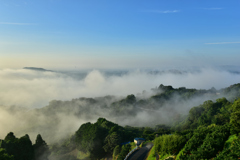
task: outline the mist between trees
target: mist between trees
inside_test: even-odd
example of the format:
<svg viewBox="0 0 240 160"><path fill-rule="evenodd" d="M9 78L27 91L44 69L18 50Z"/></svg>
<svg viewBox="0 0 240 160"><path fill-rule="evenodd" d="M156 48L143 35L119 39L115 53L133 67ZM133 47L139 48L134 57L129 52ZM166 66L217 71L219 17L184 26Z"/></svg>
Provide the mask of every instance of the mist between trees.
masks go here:
<svg viewBox="0 0 240 160"><path fill-rule="evenodd" d="M215 88L207 89L188 89L184 87L174 88L171 86L160 85L147 91L143 91L135 95L131 94L123 96L116 96L112 95L92 98L77 98L70 100L53 100L49 102L49 104L41 108L28 108L15 105L7 105L3 103L0 108L0 118L1 122L0 129L0 135L3 136L12 131L17 136L21 136L27 133L32 137L36 137L36 135L40 133L48 143L52 143L72 134L78 129L80 125L86 122L94 122L100 117L104 117L109 120L123 126L128 125L142 127L146 126L153 127L158 124L163 124L170 125L185 118L191 108L200 104L207 100L215 100L221 97L225 97L230 100L234 100L234 97L239 96L238 88L234 86L228 88L217 90ZM41 81L40 78L33 79L33 77L44 77L43 81L48 78L53 76L60 75L60 78L66 76L58 73L49 72L45 73L41 72L37 73L30 71L21 71L28 75L31 73L35 76L28 76L29 81ZM90 83L88 79L93 82L95 76L101 73L97 71L93 71L86 76L83 83ZM4 77L6 78L20 76L15 73ZM93 89L99 89L99 85L95 85ZM17 94L13 97L13 101L16 100ZM128 75L123 75L129 78L130 74ZM110 87L117 81L113 83L110 83ZM178 76L183 76L184 72ZM43 89L38 88L41 92ZM128 89L132 89L130 85ZM115 92L120 91L116 89ZM62 92L66 94L67 96L67 92ZM36 103L32 101L31 104ZM21 77L23 73L20 74Z"/></svg>
<svg viewBox="0 0 240 160"><path fill-rule="evenodd" d="M13 132L16 137L23 137L27 134L28 141L40 134L51 147L52 152L56 154L63 151L67 153L76 150L76 144L79 152L84 151L84 144L90 147L86 152L90 152L90 156L101 157L112 156L113 150L120 142L120 139L115 139L118 143L112 145L111 139L120 135L122 139L121 143L127 141L132 140L135 136L142 135L149 139L154 139L154 132L160 128L162 134L171 133L170 126L174 130L181 130L185 128L195 129L199 124L195 119L196 115L205 114L202 106L214 105L220 102L218 98L227 97L221 101L233 103L235 99L240 97L240 84L231 83L240 81L240 75L236 73L232 73L224 71L208 70L189 72L184 72L173 70L169 71L147 72L143 71L123 72L111 74L102 72L95 70L80 76L62 72L26 70L1 70L0 88L0 139L4 139L3 136L11 134ZM100 138L101 145L91 146L87 141L92 140L84 126L92 131L91 134ZM71 145L64 149L60 148L65 146L65 139L70 140ZM98 155L99 148L105 152L103 155ZM115 134L114 126L117 126L119 133ZM8 148L5 150L11 155ZM135 135L135 130L140 132ZM195 85L197 89L190 87ZM209 119L203 119L204 123ZM127 153L129 146L125 148ZM168 150L163 152L169 154ZM198 89L204 85L203 89ZM18 138L15 143L18 144ZM123 147L121 152L125 151ZM235 84L230 86L227 84ZM162 125L165 129L161 129ZM112 128L107 125L108 123Z"/></svg>

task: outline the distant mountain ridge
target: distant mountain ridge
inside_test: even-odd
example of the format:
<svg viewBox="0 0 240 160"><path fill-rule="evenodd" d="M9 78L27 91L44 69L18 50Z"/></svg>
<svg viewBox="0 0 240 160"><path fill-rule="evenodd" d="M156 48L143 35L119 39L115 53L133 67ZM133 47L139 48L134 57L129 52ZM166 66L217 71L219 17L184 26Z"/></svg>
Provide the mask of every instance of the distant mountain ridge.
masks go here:
<svg viewBox="0 0 240 160"><path fill-rule="evenodd" d="M47 71L52 72L54 71L44 69L44 68L30 67L25 67L22 69L26 69L38 71Z"/></svg>

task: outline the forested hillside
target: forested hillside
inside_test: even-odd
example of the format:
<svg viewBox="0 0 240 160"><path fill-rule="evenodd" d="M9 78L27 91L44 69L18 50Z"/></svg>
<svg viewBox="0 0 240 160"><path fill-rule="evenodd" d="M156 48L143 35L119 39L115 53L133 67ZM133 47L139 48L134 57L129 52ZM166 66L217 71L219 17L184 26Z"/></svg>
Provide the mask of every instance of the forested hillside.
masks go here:
<svg viewBox="0 0 240 160"><path fill-rule="evenodd" d="M235 100L233 103L229 102L226 98L216 99L216 102L208 101L197 107L192 108L189 112L188 117L181 122L172 126L172 131L175 132L171 135L166 135L158 137L154 141L155 147L155 151L162 157L169 155L173 155L177 159L183 160L186 159L240 159L240 137L239 133L240 107L240 99Z"/></svg>
<svg viewBox="0 0 240 160"><path fill-rule="evenodd" d="M219 90L212 88L208 90L187 89L183 87L179 88L161 85L159 87L152 89L153 95L146 97L144 92L140 95L129 95L124 98L110 96L94 98L84 98L74 99L70 101L59 101L55 100L50 102L48 106L28 112L35 118L31 123L31 127L25 130L25 134L33 131L37 131L42 134L37 136L35 144L32 143L28 135L17 139L11 131L0 144L0 157L4 160L42 160L46 159L55 160L78 160L113 158L119 160L123 160L127 153L134 148L133 139L137 137L145 138L148 141L153 141L154 145L150 157L154 158L156 152L163 159L169 156L175 159L228 159L226 158L235 159L240 158L240 140L239 135L240 129L240 84L236 84L227 88ZM72 127L67 121L74 122L74 120L78 121L79 117L85 120L89 120L92 122L82 123L75 131L67 130ZM59 130L60 124L65 124L65 130ZM41 121L41 115L44 115L44 121ZM46 143L43 139L41 135L47 139ZM124 125L128 120L130 125ZM76 118L67 119L73 116Z"/></svg>
<svg viewBox="0 0 240 160"><path fill-rule="evenodd" d="M171 125L173 123L183 120L191 108L199 105L208 100L214 101L219 98L226 97L229 101L233 102L235 98L240 97L239 91L240 83L227 88L219 90L212 88L208 90L188 89L184 87L176 88L169 86L160 85L159 87L153 88L151 94L144 91L140 94L135 95L131 94L124 97L109 96L92 98L83 97L67 101L53 100L47 106L42 108L24 112L23 116L27 119L25 123L28 128L20 130L20 136L28 132L30 136L34 133L40 133L51 143L73 133L82 123L91 122L95 122L99 117L103 117L113 122L123 126L127 125L141 127L147 126L148 127L154 127L159 124ZM12 106L11 111L15 109ZM68 121L63 120L68 118Z"/></svg>

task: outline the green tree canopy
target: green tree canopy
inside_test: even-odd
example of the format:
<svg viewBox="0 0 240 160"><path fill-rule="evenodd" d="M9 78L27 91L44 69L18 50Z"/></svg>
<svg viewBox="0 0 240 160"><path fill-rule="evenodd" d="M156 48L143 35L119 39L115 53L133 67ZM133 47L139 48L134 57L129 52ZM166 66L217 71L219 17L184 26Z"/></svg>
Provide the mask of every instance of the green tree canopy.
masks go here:
<svg viewBox="0 0 240 160"><path fill-rule="evenodd" d="M35 155L35 160L48 160L48 156L50 155L50 151L48 146L46 142L43 140L41 135L39 134L38 133L34 146L33 144Z"/></svg>

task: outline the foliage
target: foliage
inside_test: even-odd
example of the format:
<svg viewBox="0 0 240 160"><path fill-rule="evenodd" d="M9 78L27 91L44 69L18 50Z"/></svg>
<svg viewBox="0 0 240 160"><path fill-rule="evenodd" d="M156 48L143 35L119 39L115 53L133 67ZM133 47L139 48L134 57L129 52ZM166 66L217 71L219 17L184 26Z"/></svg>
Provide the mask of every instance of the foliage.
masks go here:
<svg viewBox="0 0 240 160"><path fill-rule="evenodd" d="M42 138L40 134L38 134L34 145L33 144L35 156L35 160L48 160L48 156L50 155L50 151L46 143Z"/></svg>
<svg viewBox="0 0 240 160"><path fill-rule="evenodd" d="M117 159L115 158L120 154L121 150L121 148L118 144L114 149L113 154L113 159Z"/></svg>
<svg viewBox="0 0 240 160"><path fill-rule="evenodd" d="M232 111L230 121L231 126L232 124L232 133L235 134L240 132L240 99L239 99L235 101L232 106Z"/></svg>
<svg viewBox="0 0 240 160"><path fill-rule="evenodd" d="M34 157L34 152L33 148L32 143L28 135L26 135L18 139L18 137L17 139L11 131L5 138L3 142L2 143L2 149L3 147L6 151L8 155L13 155L14 159L17 160L32 160Z"/></svg>
<svg viewBox="0 0 240 160"><path fill-rule="evenodd" d="M59 155L68 153L74 150L75 148L76 150L76 147L74 142L75 138L74 135L70 135L72 136L67 137L64 139L58 141L50 145L49 149L51 150L51 154L54 155Z"/></svg>
<svg viewBox="0 0 240 160"><path fill-rule="evenodd" d="M129 150L132 150L138 146L133 142L128 143L131 145L131 149Z"/></svg>
<svg viewBox="0 0 240 160"><path fill-rule="evenodd" d="M141 137L151 141L155 138L154 143L154 147L157 153L161 154L161 158L171 157L173 155L177 155L177 159L210 159L220 157L219 160L225 154L234 156L238 156L238 150L233 144L238 145L236 138L233 141L227 140L231 134L239 133L239 127L238 112L240 109L239 100L236 100L234 103L230 102L225 98L218 98L215 102L210 100L206 101L202 104L191 109L188 116L175 126L171 128L164 125L158 125L154 128L146 127L134 127L128 126L122 127L118 125L101 118L94 124L88 123L82 125L75 135L74 143L81 148L79 149L91 155L91 159L97 159L105 157L107 155L113 155L114 159L124 159L127 153L132 149L131 145L120 145L121 143L131 141L136 137ZM171 87L167 87L165 91L171 94L176 89L171 89ZM102 150L100 154L92 151ZM119 102L122 103L126 103L126 100ZM100 145L95 145L98 140ZM233 147L229 150L229 145ZM211 92L215 92L213 88ZM94 147L90 145L94 143ZM181 90L185 90L183 87Z"/></svg>
<svg viewBox="0 0 240 160"><path fill-rule="evenodd" d="M114 149L117 145L118 143L119 145L121 141L121 137L115 132L114 132L110 134L105 138L104 143L106 144L102 147L104 148L105 152L109 152L112 153Z"/></svg>
<svg viewBox="0 0 240 160"><path fill-rule="evenodd" d="M161 85L157 88L153 90L155 94L149 98L141 99L131 94L120 100L116 101L113 97L91 98L81 98L70 101L53 101L46 107L37 111L42 112L47 115L54 115L58 112L66 112L79 117L87 112L79 112L83 110L89 112L93 110L100 104L100 108L109 110L112 115L121 115L122 117L133 116L140 112L138 108L153 110L157 110L166 104L175 105L196 97L202 96L210 99L197 106L191 108L188 115L181 115L179 114L173 115L177 118L172 118L173 125L171 127L164 125L158 125L154 128L146 127L134 127L128 126L122 127L103 118L99 118L96 123L86 123L80 126L73 136L69 137L58 143L50 145L54 154L59 155L60 159L74 159L78 158L67 154L77 148L79 152L84 153L85 158L96 159L105 158L112 155L116 159L124 159L128 152L133 149L133 145L123 145L137 137L141 137L147 140L154 140L154 146L150 154L153 159L155 151L159 153L162 158L178 154L177 159L235 159L240 158L240 138L237 136L240 132L240 99L235 99L240 96L240 84L236 84L224 89L218 90L212 88L208 90L186 89L185 87L175 88L168 86ZM17 139L11 131L4 139L0 141L0 159L14 160L46 160L50 153L47 143L42 139L41 134L37 136L35 144L33 146L28 135L18 138ZM218 97L222 95L228 94L228 99ZM84 102L80 105L79 101ZM64 107L69 106L67 109Z"/></svg>
<svg viewBox="0 0 240 160"><path fill-rule="evenodd" d="M214 125L210 125L212 126L204 127L200 127L194 131L194 133L192 137L186 144L184 148L184 149L179 157L181 159L208 159L214 158L218 152L222 150L225 142L228 138L230 134L230 127L227 125L220 126Z"/></svg>
<svg viewBox="0 0 240 160"><path fill-rule="evenodd" d="M232 160L239 159L240 157L240 137L235 137L230 141L232 141L230 145L226 145L222 152L219 153L215 159L218 160L227 159Z"/></svg>
<svg viewBox="0 0 240 160"><path fill-rule="evenodd" d="M89 152L92 159L102 158L108 154L113 156L113 151L116 146L122 144L120 143L127 142L133 140L136 133L132 132L132 131L136 129L130 127L129 129L125 128L122 127L103 118L99 118L97 122L93 124L89 123L87 123L83 124L75 134L75 143L78 149L81 151L86 153Z"/></svg>
<svg viewBox="0 0 240 160"><path fill-rule="evenodd" d="M41 135L38 135L37 138L36 143L33 145L28 135L26 134L25 136L18 138L16 138L13 132L9 132L11 133L8 133L4 140L1 141L1 145L0 148L1 152L1 156L0 157L12 159L17 160L41 160L48 160L48 156L50 155L50 151L49 151L47 146L45 142L42 138Z"/></svg>
<svg viewBox="0 0 240 160"><path fill-rule="evenodd" d="M168 159L166 160L171 160L171 154L166 154L164 155L160 155L159 159L162 160Z"/></svg>
<svg viewBox="0 0 240 160"><path fill-rule="evenodd" d="M220 93L225 94L223 95L228 95L228 99L231 101L233 101L239 98L240 98L240 83L236 84L235 84L221 90L220 89Z"/></svg>
<svg viewBox="0 0 240 160"><path fill-rule="evenodd" d="M156 152L163 156L164 155L168 155L168 154L172 155L173 154L177 154L184 145L186 142L186 138L183 136L175 134L171 135L163 135L159 137L154 140L154 144Z"/></svg>
<svg viewBox="0 0 240 160"><path fill-rule="evenodd" d="M127 145L123 145L121 149L121 151L117 159L118 160L124 160L124 159L131 150L131 145L129 144L125 144Z"/></svg>
<svg viewBox="0 0 240 160"><path fill-rule="evenodd" d="M214 102L210 100L204 102L203 104L196 107L191 108L188 116L181 124L174 127L173 128L178 130L195 129L199 126L204 125L208 125L212 124L223 125L230 122L230 118L232 106L231 102L230 102L225 98L219 98Z"/></svg>
<svg viewBox="0 0 240 160"><path fill-rule="evenodd" d="M233 135L229 136L228 140L225 142L224 147L225 148L229 148L232 144L234 140L238 139L238 136L236 135Z"/></svg>
<svg viewBox="0 0 240 160"><path fill-rule="evenodd" d="M78 151L77 158L78 159L83 160L81 159L85 160L89 159L90 155L89 151L88 153L83 153L85 152Z"/></svg>
<svg viewBox="0 0 240 160"><path fill-rule="evenodd" d="M100 127L96 122L96 124L86 123L87 124L83 124L76 133L76 144L79 150L85 152L85 153L90 152L91 157L94 158L99 157L103 157L105 152L103 148L102 149L103 143L103 141L106 135L106 133L104 129Z"/></svg>
<svg viewBox="0 0 240 160"><path fill-rule="evenodd" d="M14 160L14 156L13 155L9 155L6 151L5 149L1 148L0 149L0 159L3 160Z"/></svg>
<svg viewBox="0 0 240 160"><path fill-rule="evenodd" d="M149 156L148 155L147 160L156 160L156 155L155 144L151 149Z"/></svg>

